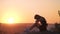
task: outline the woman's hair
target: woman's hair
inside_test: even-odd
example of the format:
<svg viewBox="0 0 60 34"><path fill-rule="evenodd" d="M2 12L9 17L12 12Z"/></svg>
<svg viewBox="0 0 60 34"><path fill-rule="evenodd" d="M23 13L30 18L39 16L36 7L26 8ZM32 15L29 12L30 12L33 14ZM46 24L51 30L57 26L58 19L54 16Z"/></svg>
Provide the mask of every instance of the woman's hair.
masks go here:
<svg viewBox="0 0 60 34"><path fill-rule="evenodd" d="M36 14L34 17L34 19L40 19L41 16L40 16Z"/></svg>

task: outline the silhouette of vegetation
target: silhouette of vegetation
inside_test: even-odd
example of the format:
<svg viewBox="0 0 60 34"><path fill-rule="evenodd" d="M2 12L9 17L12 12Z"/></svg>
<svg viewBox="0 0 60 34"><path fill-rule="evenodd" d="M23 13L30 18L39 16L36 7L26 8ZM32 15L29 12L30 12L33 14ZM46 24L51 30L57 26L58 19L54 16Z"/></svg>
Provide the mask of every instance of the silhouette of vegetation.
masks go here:
<svg viewBox="0 0 60 34"><path fill-rule="evenodd" d="M56 32L60 32L60 24L56 23L55 22L55 26Z"/></svg>
<svg viewBox="0 0 60 34"><path fill-rule="evenodd" d="M58 13L60 17L60 10L58 10Z"/></svg>

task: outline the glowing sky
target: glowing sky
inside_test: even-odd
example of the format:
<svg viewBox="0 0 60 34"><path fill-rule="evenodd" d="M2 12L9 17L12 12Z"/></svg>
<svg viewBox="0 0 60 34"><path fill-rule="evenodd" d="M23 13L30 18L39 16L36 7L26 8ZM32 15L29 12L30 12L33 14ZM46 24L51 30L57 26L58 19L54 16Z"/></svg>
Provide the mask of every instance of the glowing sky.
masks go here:
<svg viewBox="0 0 60 34"><path fill-rule="evenodd" d="M15 20L15 22L29 23L30 23L34 22L34 18L33 18L35 14L38 14L45 17L48 23L52 23L57 22L59 21L58 10L60 10L60 0L0 0L0 22L6 22L4 21L8 19L6 18L11 18L12 16Z"/></svg>

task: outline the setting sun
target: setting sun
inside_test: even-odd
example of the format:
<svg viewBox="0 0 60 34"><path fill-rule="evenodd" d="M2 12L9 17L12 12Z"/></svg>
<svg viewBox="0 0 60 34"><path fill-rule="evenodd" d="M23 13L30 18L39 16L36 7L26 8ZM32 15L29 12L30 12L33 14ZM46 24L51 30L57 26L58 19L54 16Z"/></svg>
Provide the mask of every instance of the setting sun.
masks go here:
<svg viewBox="0 0 60 34"><path fill-rule="evenodd" d="M18 16L17 12L12 12L14 10L9 10L10 12L7 12L3 14L1 19L1 23L8 24L14 24L19 23L22 19L21 20L22 17L19 18L19 14Z"/></svg>
<svg viewBox="0 0 60 34"><path fill-rule="evenodd" d="M14 22L14 18L9 18L8 21L9 24L13 24Z"/></svg>

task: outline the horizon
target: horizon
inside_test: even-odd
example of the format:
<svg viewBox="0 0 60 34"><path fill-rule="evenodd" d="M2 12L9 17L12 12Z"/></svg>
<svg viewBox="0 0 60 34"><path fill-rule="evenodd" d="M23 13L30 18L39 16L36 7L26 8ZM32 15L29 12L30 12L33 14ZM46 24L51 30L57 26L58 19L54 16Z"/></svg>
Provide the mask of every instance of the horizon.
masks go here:
<svg viewBox="0 0 60 34"><path fill-rule="evenodd" d="M25 23L27 22L21 23L11 23L13 24L5 23L1 23L0 21L0 24L5 24L10 25L21 24L35 24L33 23L29 23L31 22ZM49 24L54 24L55 26L56 22L54 23L46 23ZM60 23L56 23L58 24L60 24Z"/></svg>

